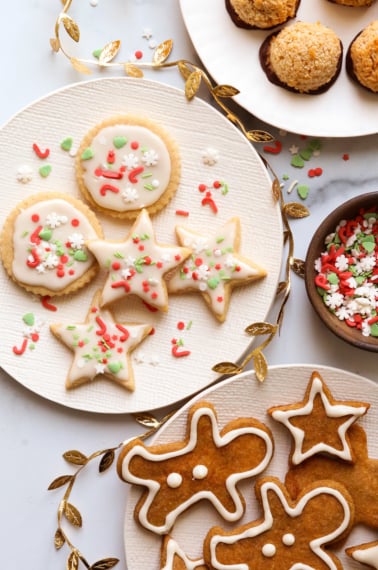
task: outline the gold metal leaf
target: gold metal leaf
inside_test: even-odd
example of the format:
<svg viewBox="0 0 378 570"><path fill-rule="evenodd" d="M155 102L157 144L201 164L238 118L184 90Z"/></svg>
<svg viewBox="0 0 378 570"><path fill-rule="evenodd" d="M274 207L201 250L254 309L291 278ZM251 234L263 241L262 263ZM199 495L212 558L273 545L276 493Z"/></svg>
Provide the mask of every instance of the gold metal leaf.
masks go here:
<svg viewBox="0 0 378 570"><path fill-rule="evenodd" d="M63 458L70 463L77 465L84 465L87 463L88 459L84 454L77 450L69 450L63 454Z"/></svg>
<svg viewBox="0 0 378 570"><path fill-rule="evenodd" d="M71 56L70 61L75 70L81 73L89 75L93 72L84 64L78 59Z"/></svg>
<svg viewBox="0 0 378 570"><path fill-rule="evenodd" d="M114 558L107 558L96 562L92 565L90 566L89 570L107 570L114 567L118 564L119 560L120 559Z"/></svg>
<svg viewBox="0 0 378 570"><path fill-rule="evenodd" d="M310 213L308 209L303 205L298 203L292 202L284 204L284 212L285 212L287 216L298 219L306 217L310 215Z"/></svg>
<svg viewBox="0 0 378 570"><path fill-rule="evenodd" d="M273 325L269 323L263 322L260 322L249 325L245 330L245 332L252 336L260 335L273 334L275 333L277 329L277 325Z"/></svg>
<svg viewBox="0 0 378 570"><path fill-rule="evenodd" d="M217 96L218 97L225 98L232 97L237 95L241 92L240 91L234 87L229 85L217 85L212 91L213 95Z"/></svg>
<svg viewBox="0 0 378 570"><path fill-rule="evenodd" d="M65 29L68 34L75 42L79 42L80 38L80 32L79 28L77 24L68 14L64 14L61 19L63 23Z"/></svg>
<svg viewBox="0 0 378 570"><path fill-rule="evenodd" d="M99 58L99 64L105 64L113 60L119 51L121 46L121 41L119 40L115 40L105 45L103 49L101 51Z"/></svg>
<svg viewBox="0 0 378 570"><path fill-rule="evenodd" d="M58 528L55 534L54 539L54 543L56 550L59 550L65 543L65 538L60 528Z"/></svg>
<svg viewBox="0 0 378 570"><path fill-rule="evenodd" d="M202 76L200 71L196 70L191 73L187 79L185 85L185 93L186 97L188 100L192 100L197 93L200 87L201 83Z"/></svg>
<svg viewBox="0 0 378 570"><path fill-rule="evenodd" d="M279 295L284 292L285 292L288 286L288 283L286 281L282 281L278 284L277 291L277 295Z"/></svg>
<svg viewBox="0 0 378 570"><path fill-rule="evenodd" d="M148 428L155 428L159 427L160 423L154 416L148 413L139 413L134 416L136 421L141 425Z"/></svg>
<svg viewBox="0 0 378 570"><path fill-rule="evenodd" d="M63 486L64 485L70 482L73 478L73 476L69 475L62 475L64 476L60 476L53 480L50 484L48 488L48 490L53 490Z"/></svg>
<svg viewBox="0 0 378 570"><path fill-rule="evenodd" d="M270 142L274 140L274 137L267 132L266 131L258 130L251 130L246 132L246 135L247 139L253 142Z"/></svg>
<svg viewBox="0 0 378 570"><path fill-rule="evenodd" d="M80 527L82 526L82 518L80 513L76 507L72 504L67 502L64 506L64 513L67 519L73 526Z"/></svg>
<svg viewBox="0 0 378 570"><path fill-rule="evenodd" d="M152 58L153 63L158 65L163 63L166 61L170 54L172 50L173 46L173 41L171 40L167 40L158 45L154 52L153 59Z"/></svg>
<svg viewBox="0 0 378 570"><path fill-rule="evenodd" d="M66 570L77 570L79 565L79 557L76 551L72 551L67 559Z"/></svg>
<svg viewBox="0 0 378 570"><path fill-rule="evenodd" d="M254 356L254 367L257 379L261 382L263 382L266 378L268 371L268 367L266 359L264 355L261 351L257 351Z"/></svg>
<svg viewBox="0 0 378 570"><path fill-rule="evenodd" d="M105 453L101 459L99 466L99 472L102 473L111 467L115 458L115 454L113 450L110 450L106 452Z"/></svg>
<svg viewBox="0 0 378 570"><path fill-rule="evenodd" d="M290 265L295 274L302 278L304 278L305 272L305 263L302 259L295 258L291 260Z"/></svg>
<svg viewBox="0 0 378 570"><path fill-rule="evenodd" d="M178 69L181 75L184 79L186 81L189 77L192 72L192 69L183 61L179 61L178 64Z"/></svg>
<svg viewBox="0 0 378 570"><path fill-rule="evenodd" d="M127 75L131 77L138 78L142 78L144 75L142 70L135 65L134 65L130 63L126 63L124 66L124 70Z"/></svg>
<svg viewBox="0 0 378 570"><path fill-rule="evenodd" d="M275 178L272 185L273 197L274 195L275 200L279 200L281 193L281 186L279 180L276 178Z"/></svg>
<svg viewBox="0 0 378 570"><path fill-rule="evenodd" d="M217 364L211 369L218 373L223 374L238 374L242 372L242 368L235 364L231 362L222 362Z"/></svg>
<svg viewBox="0 0 378 570"><path fill-rule="evenodd" d="M58 52L60 49L60 43L58 39L59 38L50 38L50 45L52 49L56 52Z"/></svg>

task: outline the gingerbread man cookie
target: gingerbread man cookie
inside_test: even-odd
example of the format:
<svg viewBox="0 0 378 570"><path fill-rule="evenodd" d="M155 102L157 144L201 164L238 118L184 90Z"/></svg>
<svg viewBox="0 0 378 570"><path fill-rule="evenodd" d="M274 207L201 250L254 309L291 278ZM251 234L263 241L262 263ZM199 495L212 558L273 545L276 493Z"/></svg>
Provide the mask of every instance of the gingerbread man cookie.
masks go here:
<svg viewBox="0 0 378 570"><path fill-rule="evenodd" d="M344 488L331 481L324 481L318 485L309 486L295 501L291 500L284 486L278 479L265 477L256 483L256 493L264 515L258 520L244 525L240 528L228 532L216 527L210 530L205 541L204 555L205 561L212 569L223 570L231 569L260 570L290 569L333 570L342 570L342 565L336 557L325 549L327 545L343 537L349 532L353 519L353 505Z"/></svg>
<svg viewBox="0 0 378 570"><path fill-rule="evenodd" d="M370 404L361 402L349 401L338 401L333 398L331 393L318 372L313 372L303 401L299 403L273 407L268 410L273 419L283 424L290 432L293 437L293 443L291 455L291 463L295 466L312 456L320 453L334 456L347 461L353 461L353 455L351 449L348 433L349 428L354 422L368 411Z"/></svg>
<svg viewBox="0 0 378 570"><path fill-rule="evenodd" d="M164 534L170 531L178 516L191 506L201 500L208 500L225 520L232 521L239 520L244 511L244 500L237 488L238 482L256 476L268 466L273 452L273 440L268 428L253 418L239 418L230 422L220 431L215 410L211 404L203 402L195 405L189 410L186 437L183 441L147 447L142 441L134 440L125 445L120 453L118 463L118 473L124 481L144 487L144 491L135 509L135 518L144 527L158 534Z"/></svg>

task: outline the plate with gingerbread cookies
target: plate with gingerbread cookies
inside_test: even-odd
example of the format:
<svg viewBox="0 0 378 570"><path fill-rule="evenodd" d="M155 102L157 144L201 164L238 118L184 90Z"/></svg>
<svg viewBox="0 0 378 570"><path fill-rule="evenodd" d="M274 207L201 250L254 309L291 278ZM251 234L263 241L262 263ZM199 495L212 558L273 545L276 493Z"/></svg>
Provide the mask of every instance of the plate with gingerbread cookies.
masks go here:
<svg viewBox="0 0 378 570"><path fill-rule="evenodd" d="M147 563L151 570L172 570L180 568L206 570L296 568L331 570L377 568L378 447L375 432L378 419L378 386L374 382L343 370L324 366L289 365L271 367L266 381L261 385L253 372L245 372L204 391L178 411L149 443L136 440L126 442L120 452L117 467L120 478L129 486L124 529L126 558L128 570L142 570Z"/></svg>
<svg viewBox="0 0 378 570"><path fill-rule="evenodd" d="M204 3L199 0L179 0L187 29L200 59L217 82L232 85L240 91L235 100L239 105L261 120L278 128L304 135L330 137L350 137L368 135L378 132L378 122L376 110L378 93L377 72L378 3L370 0L273 0L264 4L247 0L210 0Z"/></svg>
<svg viewBox="0 0 378 570"><path fill-rule="evenodd" d="M213 107L198 98L189 102L182 91L147 79L109 78L84 82L52 93L18 113L0 131L0 157L6 167L0 172L1 186L7 193L0 207L0 224L2 317L5 326L0 359L4 371L40 396L73 408L102 413L125 413L159 408L181 400L205 388L218 378L212 367L225 360L236 361L248 350L252 339L245 331L249 324L265 320L276 294L281 265L283 234L279 204L274 199L271 180L257 152L240 131Z"/></svg>

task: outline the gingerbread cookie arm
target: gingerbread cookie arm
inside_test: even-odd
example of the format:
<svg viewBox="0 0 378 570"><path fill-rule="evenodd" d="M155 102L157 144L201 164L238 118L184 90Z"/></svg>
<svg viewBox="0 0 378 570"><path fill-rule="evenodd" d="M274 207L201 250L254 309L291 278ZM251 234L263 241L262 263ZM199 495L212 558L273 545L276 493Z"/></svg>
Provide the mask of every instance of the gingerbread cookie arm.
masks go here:
<svg viewBox="0 0 378 570"><path fill-rule="evenodd" d="M244 501L236 486L241 480L255 476L263 471L268 465L273 453L273 443L270 432L265 426L253 418L234 421L229 424L220 432L218 428L215 410L210 404L201 403L192 407L188 417L187 436L184 442L146 447L142 442L136 441L130 443L121 451L118 463L118 472L122 479L130 483L143 486L145 490L135 510L135 517L144 527L158 534L168 533L178 516L189 507L201 500L208 500L225 520L233 521L239 519L244 511Z"/></svg>
<svg viewBox="0 0 378 570"><path fill-rule="evenodd" d="M161 570L208 570L208 567L202 558L194 560L188 557L176 541L171 536L167 535L163 538L161 553Z"/></svg>

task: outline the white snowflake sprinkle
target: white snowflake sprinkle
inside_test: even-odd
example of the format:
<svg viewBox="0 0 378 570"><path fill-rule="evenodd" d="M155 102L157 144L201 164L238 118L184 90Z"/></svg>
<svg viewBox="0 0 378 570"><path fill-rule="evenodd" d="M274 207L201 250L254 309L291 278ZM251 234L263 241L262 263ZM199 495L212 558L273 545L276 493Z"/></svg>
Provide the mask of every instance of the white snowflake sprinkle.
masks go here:
<svg viewBox="0 0 378 570"><path fill-rule="evenodd" d="M80 233L74 233L69 236L68 235L68 240L73 250L81 250L85 242L84 236Z"/></svg>
<svg viewBox="0 0 378 570"><path fill-rule="evenodd" d="M128 154L123 156L122 163L122 165L127 167L128 169L132 169L137 167L139 164L139 158L134 153L130 153Z"/></svg>
<svg viewBox="0 0 378 570"><path fill-rule="evenodd" d="M139 194L136 188L127 187L122 193L122 199L127 203L131 203L135 201L139 198Z"/></svg>
<svg viewBox="0 0 378 570"><path fill-rule="evenodd" d="M147 166L156 166L158 162L159 158L159 156L157 152L153 150L148 150L143 153L142 158L142 162Z"/></svg>

